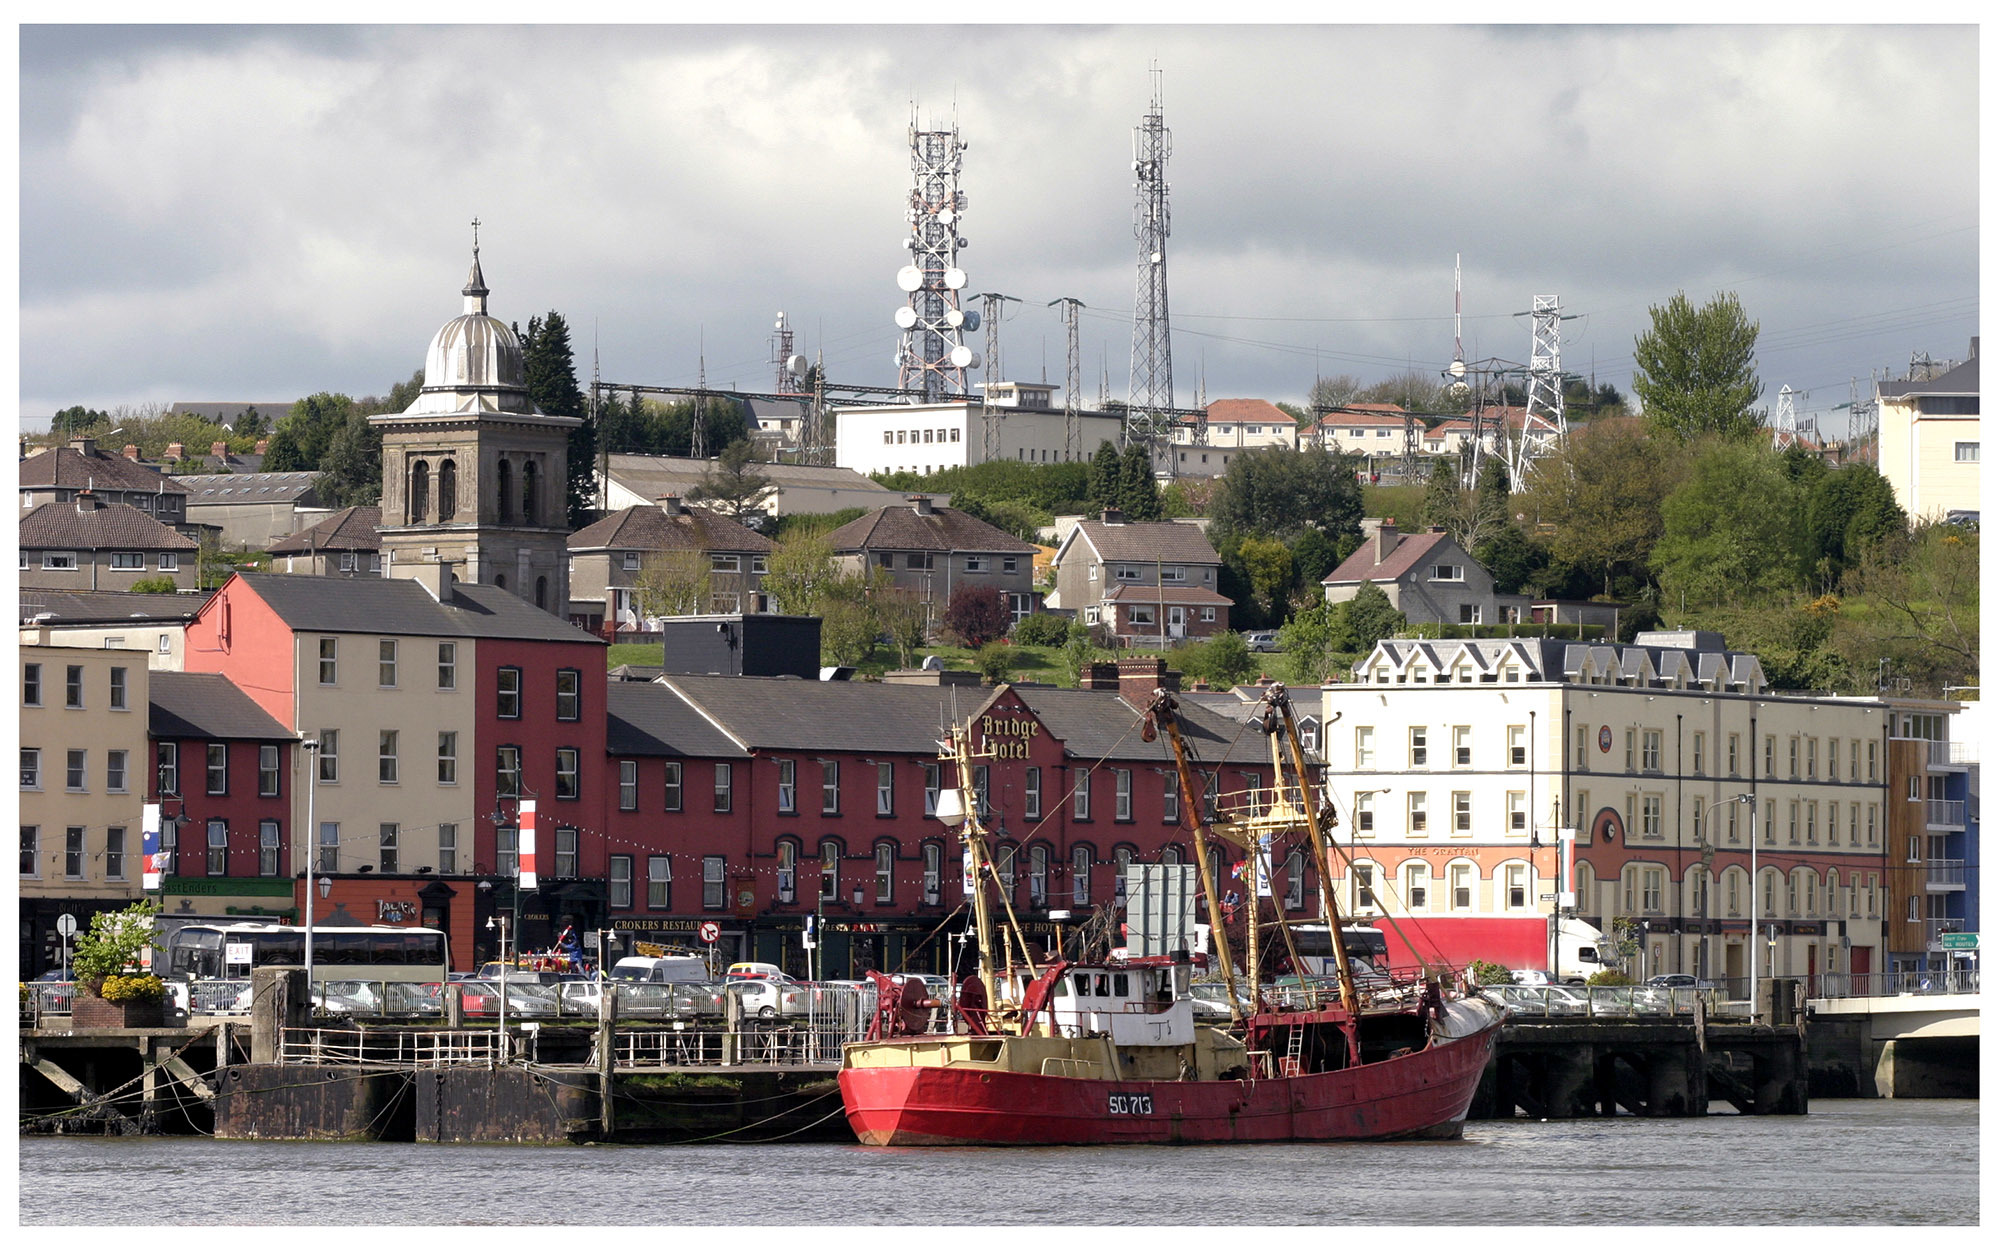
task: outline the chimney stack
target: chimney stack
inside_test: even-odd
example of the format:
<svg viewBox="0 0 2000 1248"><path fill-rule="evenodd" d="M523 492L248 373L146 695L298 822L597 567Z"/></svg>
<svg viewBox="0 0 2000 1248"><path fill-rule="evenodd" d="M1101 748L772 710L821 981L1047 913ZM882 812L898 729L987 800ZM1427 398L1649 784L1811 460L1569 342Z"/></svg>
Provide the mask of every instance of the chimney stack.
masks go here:
<svg viewBox="0 0 2000 1248"><path fill-rule="evenodd" d="M427 562L416 565L410 576L420 583L439 603L448 605L452 597L455 580L452 561L440 559L434 562Z"/></svg>
<svg viewBox="0 0 2000 1248"><path fill-rule="evenodd" d="M227 442L217 441L212 443L209 452L210 456L226 461L228 456Z"/></svg>
<svg viewBox="0 0 2000 1248"><path fill-rule="evenodd" d="M658 505L667 516L674 516L684 514L685 510L681 496L674 494L659 495L657 501Z"/></svg>
<svg viewBox="0 0 2000 1248"><path fill-rule="evenodd" d="M1121 525L1125 523L1125 518L1121 508L1105 508L1102 513L1102 522L1108 525Z"/></svg>
<svg viewBox="0 0 2000 1248"><path fill-rule="evenodd" d="M935 513L930 495L914 494L906 497L908 501L913 504L917 515L922 516L929 516Z"/></svg>
<svg viewBox="0 0 2000 1248"><path fill-rule="evenodd" d="M1149 702L1155 690L1162 687L1178 691L1181 673L1168 671L1165 658L1155 657L1120 658L1117 662L1117 686L1120 696L1135 706L1143 707Z"/></svg>
<svg viewBox="0 0 2000 1248"><path fill-rule="evenodd" d="M184 443L175 442L168 445L163 456L164 461L177 462L184 458L185 450Z"/></svg>
<svg viewBox="0 0 2000 1248"><path fill-rule="evenodd" d="M96 452L96 441L94 437L86 436L77 436L69 439L68 444L69 448L86 457L94 456Z"/></svg>
<svg viewBox="0 0 2000 1248"><path fill-rule="evenodd" d="M134 444L126 444L122 451L123 457L131 461L137 462L140 457L139 448Z"/></svg>
<svg viewBox="0 0 2000 1248"><path fill-rule="evenodd" d="M1385 517L1376 533L1376 549L1375 562L1378 566L1386 561L1399 543L1400 537L1395 527L1394 517Z"/></svg>
<svg viewBox="0 0 2000 1248"><path fill-rule="evenodd" d="M255 444L253 453L261 456L267 453L269 440L260 438Z"/></svg>

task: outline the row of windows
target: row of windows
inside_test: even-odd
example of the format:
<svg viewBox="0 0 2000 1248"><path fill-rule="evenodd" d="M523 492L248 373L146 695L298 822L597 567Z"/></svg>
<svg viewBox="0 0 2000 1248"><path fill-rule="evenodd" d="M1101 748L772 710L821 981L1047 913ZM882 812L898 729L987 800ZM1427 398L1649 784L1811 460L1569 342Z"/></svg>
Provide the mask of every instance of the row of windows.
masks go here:
<svg viewBox="0 0 2000 1248"><path fill-rule="evenodd" d="M1383 910L1383 898L1377 891L1387 894L1389 910L1417 912L1438 909L1461 912L1475 908L1475 890L1482 877L1477 863L1462 860L1447 864L1442 878L1445 886L1441 895L1436 894L1431 863L1422 859L1407 861L1396 875L1393 887L1378 884L1379 864L1356 860L1347 879L1349 904L1356 912ZM1533 871L1527 863L1501 863L1494 872L1496 909L1515 911L1536 909Z"/></svg>
<svg viewBox="0 0 2000 1248"><path fill-rule="evenodd" d="M1690 733L1686 763L1692 775L1709 776L1711 766L1720 761L1723 773L1733 778L1742 774L1741 733L1726 734L1723 759L1717 760L1710 756L1706 731ZM1624 733L1624 771L1663 773L1664 731L1627 728ZM1795 735L1788 737L1787 754L1790 780L1820 780L1821 738ZM1848 782L1862 783L1864 757L1867 783L1878 779L1878 741L1849 738L1845 740ZM1825 780L1840 780L1843 738L1825 737ZM1575 751L1576 769L1588 770L1592 747L1592 729L1579 725L1576 729ZM1777 735L1764 735L1762 776L1767 779L1777 776Z"/></svg>
<svg viewBox="0 0 2000 1248"><path fill-rule="evenodd" d="M56 877L68 880L85 880L92 859L102 860L104 880L124 880L128 866L127 829L123 827L106 827L97 841L98 851L91 852L89 828L79 826L65 826L59 848L52 843L48 848L48 871L43 870L44 837L40 826L22 824L20 828L20 878L39 879Z"/></svg>
<svg viewBox="0 0 2000 1248"><path fill-rule="evenodd" d="M904 552L904 566L906 570L928 571L939 570L939 557L933 552ZM962 570L968 573L981 574L993 571L993 558L986 555L968 555L962 557ZM896 551L879 551L874 555L877 566L885 570L893 570L896 565ZM1011 574L1019 571L1019 558L1015 556L1002 556L999 561L1001 572Z"/></svg>
<svg viewBox="0 0 2000 1248"><path fill-rule="evenodd" d="M958 443L961 439L961 430L957 428L943 428L931 429L927 428L919 430L883 430L884 445L930 444L937 443Z"/></svg>
<svg viewBox="0 0 2000 1248"><path fill-rule="evenodd" d="M738 573L742 571L742 556L734 553L710 553L710 571L718 573ZM643 565L643 551L627 551L622 553L621 566L624 571L640 571ZM750 555L750 572L761 575L768 571L768 559L765 554Z"/></svg>
<svg viewBox="0 0 2000 1248"><path fill-rule="evenodd" d="M1838 869L1828 869L1823 880L1813 867L1800 867L1787 872L1770 867L1760 871L1759 917L1880 917L1877 907L1882 899L1879 873L1849 872L1843 906L1841 877ZM1722 871L1720 891L1711 893L1716 877L1704 867L1690 867L1684 880L1686 915L1737 918L1748 917L1748 872L1735 866ZM1610 906L1614 913L1648 916L1665 914L1671 883L1666 867L1631 863L1622 872ZM1578 864L1578 897L1589 910L1596 897L1596 880L1588 864Z"/></svg>
<svg viewBox="0 0 2000 1248"><path fill-rule="evenodd" d="M175 820L164 820L161 825L160 864L162 873L168 875L243 876L251 872L230 870L231 837L228 819L210 819L200 826L190 824L184 828ZM281 857L284 843L281 823L277 820L260 820L257 825L256 841L252 845L236 847L241 851L255 854L255 876L275 877L284 873ZM112 829L118 832L121 846L123 839L122 829Z"/></svg>
<svg viewBox="0 0 2000 1248"><path fill-rule="evenodd" d="M65 709L86 709L86 669L84 665L68 664L64 671L63 705ZM43 665L37 662L23 664L21 682L23 707L41 707L45 705ZM129 669L123 666L113 666L108 669L107 707L115 711L129 711Z"/></svg>
<svg viewBox="0 0 2000 1248"><path fill-rule="evenodd" d="M211 795L227 795L230 791L229 747L226 743L210 742L203 746L204 793ZM181 793L181 769L180 742L157 742L155 748L157 791L162 795L177 795ZM258 797L277 797L281 795L281 750L277 744L258 745L257 792Z"/></svg>
<svg viewBox="0 0 2000 1248"><path fill-rule="evenodd" d="M1830 847L1841 845L1842 808L1845 804L1846 844L1851 847L1878 846L1880 810L1879 803L1848 802L1795 799L1785 805L1787 845L1820 845L1823 827L1825 844ZM1690 830L1696 844L1709 840L1722 844L1744 844L1743 822L1751 818L1751 808L1732 800L1715 806L1698 800L1688 804ZM1646 841L1665 838L1666 794L1627 792L1623 800L1627 834ZM1776 798L1766 798L1761 805L1759 842L1763 845L1777 845L1780 809ZM1588 790L1577 790L1575 806L1580 811L1593 811Z"/></svg>
<svg viewBox="0 0 2000 1248"><path fill-rule="evenodd" d="M41 571L79 571L79 557L76 551L44 550L39 565ZM145 551L115 551L109 553L109 568L116 571L144 571L147 565ZM155 551L155 567L162 572L177 572L179 568L177 552ZM19 552L19 569L25 571L31 567L31 554L25 548Z"/></svg>
<svg viewBox="0 0 2000 1248"><path fill-rule="evenodd" d="M1405 829L1410 836L1427 836L1431 829L1429 818L1432 809L1428 791L1416 790L1405 795ZM1473 795L1470 791L1451 791L1449 799L1449 830L1454 835L1470 835L1474 832ZM1357 836L1373 836L1377 830L1377 799L1381 791L1365 791L1354 794L1354 819ZM1506 792L1505 808L1506 830L1510 835L1525 835L1528 830L1527 794L1525 790Z"/></svg>
<svg viewBox="0 0 2000 1248"><path fill-rule="evenodd" d="M401 688L401 642L393 638L380 638L377 643L376 687L388 689ZM323 686L339 685L340 651L340 637L324 636L317 640L317 665L318 683ZM439 691L456 690L457 658L455 642L436 642L435 647L435 669L434 688Z"/></svg>
<svg viewBox="0 0 2000 1248"><path fill-rule="evenodd" d="M1469 724L1449 727L1449 753L1444 757L1451 768L1467 768L1473 766L1473 728ZM1407 759L1409 769L1427 769L1433 765L1429 726L1417 726L1407 729ZM1526 725L1508 725L1505 729L1506 744L1505 763L1507 767L1526 767L1531 763ZM1355 728L1355 770L1372 770L1377 768L1377 729L1371 725Z"/></svg>

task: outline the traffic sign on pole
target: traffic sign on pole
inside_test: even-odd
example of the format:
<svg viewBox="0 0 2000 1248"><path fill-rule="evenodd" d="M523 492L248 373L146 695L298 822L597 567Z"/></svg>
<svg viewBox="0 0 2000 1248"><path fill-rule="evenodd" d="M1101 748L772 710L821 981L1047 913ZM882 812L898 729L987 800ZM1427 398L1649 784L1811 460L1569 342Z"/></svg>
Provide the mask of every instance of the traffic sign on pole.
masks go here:
<svg viewBox="0 0 2000 1248"><path fill-rule="evenodd" d="M1975 932L1942 933L1940 939L1941 948L1948 951L1977 951L1979 947L1979 934Z"/></svg>
<svg viewBox="0 0 2000 1248"><path fill-rule="evenodd" d="M699 926L698 933L700 938L704 943L713 944L719 939L720 932L719 925L713 921L705 921Z"/></svg>

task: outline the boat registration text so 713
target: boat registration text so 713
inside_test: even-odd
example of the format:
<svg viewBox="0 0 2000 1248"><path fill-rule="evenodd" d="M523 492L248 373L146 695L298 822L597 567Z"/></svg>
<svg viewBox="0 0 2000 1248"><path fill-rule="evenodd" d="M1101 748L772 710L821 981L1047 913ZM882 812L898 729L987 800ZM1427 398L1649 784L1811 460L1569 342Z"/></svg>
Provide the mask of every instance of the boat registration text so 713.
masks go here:
<svg viewBox="0 0 2000 1248"><path fill-rule="evenodd" d="M1108 1112L1115 1115L1150 1115L1154 1112L1152 1095L1124 1094L1111 1094L1108 1098Z"/></svg>

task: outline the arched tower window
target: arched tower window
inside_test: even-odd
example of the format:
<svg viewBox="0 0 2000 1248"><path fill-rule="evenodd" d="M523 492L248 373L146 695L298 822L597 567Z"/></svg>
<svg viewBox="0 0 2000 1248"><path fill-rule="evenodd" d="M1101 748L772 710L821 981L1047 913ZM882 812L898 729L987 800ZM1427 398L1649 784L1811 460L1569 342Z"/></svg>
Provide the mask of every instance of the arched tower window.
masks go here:
<svg viewBox="0 0 2000 1248"><path fill-rule="evenodd" d="M535 606L546 609L547 605L547 594L548 582L546 576L540 576L536 578L535 589Z"/></svg>
<svg viewBox="0 0 2000 1248"><path fill-rule="evenodd" d="M417 524L427 523L428 518L430 495L430 471L426 461L416 460L411 469L406 511L406 523Z"/></svg>
<svg viewBox="0 0 2000 1248"><path fill-rule="evenodd" d="M506 523L512 520L512 478L511 463L503 456L498 462L497 468L498 522Z"/></svg>
<svg viewBox="0 0 2000 1248"><path fill-rule="evenodd" d="M506 579L504 574L496 574L494 580L494 584L497 588L506 589Z"/></svg>
<svg viewBox="0 0 2000 1248"><path fill-rule="evenodd" d="M524 464L522 487L522 522L531 525L538 523L538 471L536 463L531 460Z"/></svg>
<svg viewBox="0 0 2000 1248"><path fill-rule="evenodd" d="M448 522L454 518L456 499L456 477L455 460L446 459L440 464L437 475L438 515L439 522Z"/></svg>

